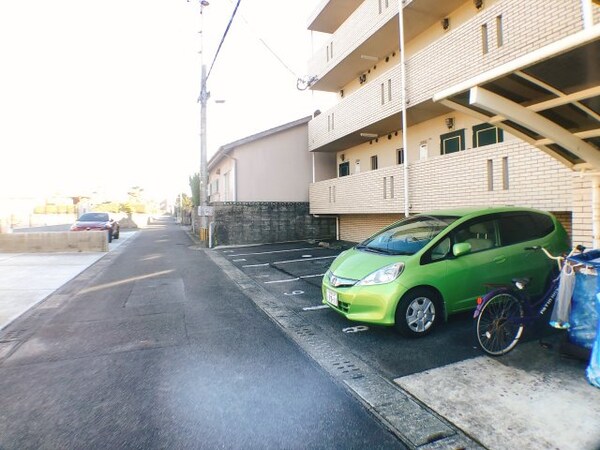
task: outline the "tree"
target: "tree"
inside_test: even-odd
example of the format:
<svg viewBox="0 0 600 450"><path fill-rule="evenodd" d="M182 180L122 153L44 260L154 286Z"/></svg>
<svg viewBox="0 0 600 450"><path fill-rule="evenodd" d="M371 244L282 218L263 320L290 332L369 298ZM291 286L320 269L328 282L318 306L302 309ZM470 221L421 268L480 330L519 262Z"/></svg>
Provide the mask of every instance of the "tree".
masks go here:
<svg viewBox="0 0 600 450"><path fill-rule="evenodd" d="M191 189L192 195L192 202L194 207L198 207L200 204L200 198L199 194L200 186L200 180L199 173L194 173L194 175L190 177L189 178L189 184Z"/></svg>

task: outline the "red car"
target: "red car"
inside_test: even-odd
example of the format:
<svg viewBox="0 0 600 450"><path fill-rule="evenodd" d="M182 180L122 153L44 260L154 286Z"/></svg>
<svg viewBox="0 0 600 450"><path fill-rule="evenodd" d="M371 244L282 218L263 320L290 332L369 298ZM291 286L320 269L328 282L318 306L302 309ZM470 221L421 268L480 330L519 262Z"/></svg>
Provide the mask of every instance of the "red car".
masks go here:
<svg viewBox="0 0 600 450"><path fill-rule="evenodd" d="M120 227L118 222L111 218L109 214L104 212L90 212L82 215L79 218L70 228L71 231L107 230L108 234L108 242L112 242L112 239L119 239Z"/></svg>

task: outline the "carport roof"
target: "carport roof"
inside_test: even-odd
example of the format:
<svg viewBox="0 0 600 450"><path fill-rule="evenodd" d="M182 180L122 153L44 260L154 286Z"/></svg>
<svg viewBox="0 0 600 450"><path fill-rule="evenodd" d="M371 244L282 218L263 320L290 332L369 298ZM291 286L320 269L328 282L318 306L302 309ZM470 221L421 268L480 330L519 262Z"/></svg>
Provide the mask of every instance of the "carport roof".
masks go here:
<svg viewBox="0 0 600 450"><path fill-rule="evenodd" d="M464 112L501 128L541 149L571 168L600 170L600 25L595 25L492 70L434 95L433 99L455 110Z"/></svg>

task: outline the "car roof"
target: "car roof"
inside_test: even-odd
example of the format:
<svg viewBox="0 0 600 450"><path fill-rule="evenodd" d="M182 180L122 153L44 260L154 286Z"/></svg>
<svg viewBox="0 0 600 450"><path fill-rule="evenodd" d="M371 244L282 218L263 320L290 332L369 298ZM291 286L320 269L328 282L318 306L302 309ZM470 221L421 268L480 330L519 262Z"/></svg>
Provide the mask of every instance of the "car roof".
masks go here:
<svg viewBox="0 0 600 450"><path fill-rule="evenodd" d="M503 206L482 206L480 207L466 207L450 209L436 210L421 213L418 215L447 216L463 217L472 216L478 216L484 214L488 214L506 212L520 212L524 211L529 212L534 212L548 214L544 211L525 207Z"/></svg>

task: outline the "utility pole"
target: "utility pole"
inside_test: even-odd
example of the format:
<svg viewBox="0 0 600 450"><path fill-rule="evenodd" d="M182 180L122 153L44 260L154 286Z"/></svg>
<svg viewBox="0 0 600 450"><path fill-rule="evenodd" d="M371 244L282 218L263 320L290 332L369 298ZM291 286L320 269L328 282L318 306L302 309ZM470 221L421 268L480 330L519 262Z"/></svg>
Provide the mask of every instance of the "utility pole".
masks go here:
<svg viewBox="0 0 600 450"><path fill-rule="evenodd" d="M207 137L206 114L207 102L210 95L206 88L206 67L203 63L202 67L200 100L201 108L201 140L200 163L200 178L199 182L200 194L200 239L204 241L208 241L208 222L207 211L208 201L207 189L208 181L207 158Z"/></svg>
<svg viewBox="0 0 600 450"><path fill-rule="evenodd" d="M200 0L200 5L201 25L200 34L201 78L201 88L200 95L198 100L201 106L200 123L200 138L201 143L200 154L199 192L200 206L198 213L200 220L198 233L201 240L207 242L208 240L208 219L207 214L208 198L207 191L208 181L207 158L207 123L206 125L207 104L210 94L207 90L207 80L206 67L204 63L203 46L203 11L204 7L208 6L209 2L205 0Z"/></svg>

